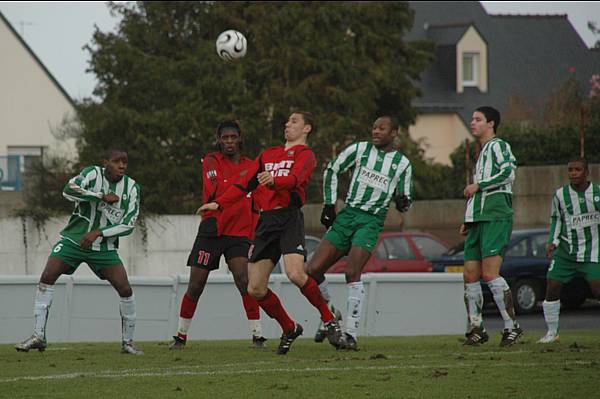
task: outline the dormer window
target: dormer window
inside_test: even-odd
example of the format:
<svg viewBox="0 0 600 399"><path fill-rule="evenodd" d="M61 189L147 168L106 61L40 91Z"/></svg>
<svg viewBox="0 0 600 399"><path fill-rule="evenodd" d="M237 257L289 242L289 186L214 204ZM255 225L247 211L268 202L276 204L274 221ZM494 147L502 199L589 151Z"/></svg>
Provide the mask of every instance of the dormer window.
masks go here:
<svg viewBox="0 0 600 399"><path fill-rule="evenodd" d="M487 44L474 25L470 25L462 35L456 45L456 93L463 93L465 88L477 88L481 93L486 93L488 89L488 84L487 65L488 59Z"/></svg>
<svg viewBox="0 0 600 399"><path fill-rule="evenodd" d="M478 87L479 67L479 53L467 52L463 53L462 72L462 79L463 87Z"/></svg>

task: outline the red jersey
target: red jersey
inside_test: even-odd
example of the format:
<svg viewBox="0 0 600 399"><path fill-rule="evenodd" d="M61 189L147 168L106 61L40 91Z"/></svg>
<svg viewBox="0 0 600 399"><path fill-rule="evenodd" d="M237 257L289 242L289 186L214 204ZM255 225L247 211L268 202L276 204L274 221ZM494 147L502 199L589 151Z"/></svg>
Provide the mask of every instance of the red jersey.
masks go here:
<svg viewBox="0 0 600 399"><path fill-rule="evenodd" d="M238 182L221 195L217 196L215 201L225 210L232 206L248 192L254 191L255 208L262 211L271 210L277 208L301 208L305 201L305 189L308 184L311 175L316 165L316 158L313 152L307 145L296 145L287 149L282 145L270 148L262 152L255 160L245 176L240 175ZM257 174L263 171L269 171L275 180L272 187L258 185Z"/></svg>
<svg viewBox="0 0 600 399"><path fill-rule="evenodd" d="M241 156L238 165L232 162L220 152L207 154L202 163L203 189L203 199L204 203L212 202L219 196L226 192L228 188L242 176L248 174L248 169L253 167L254 163L251 159ZM252 212L252 200L250 194L240 198L233 204L226 209L206 212L202 223L206 224L208 235L223 235L253 238L254 230L258 215ZM210 230L214 230L214 221L209 221L210 217L216 219L216 234L211 234Z"/></svg>

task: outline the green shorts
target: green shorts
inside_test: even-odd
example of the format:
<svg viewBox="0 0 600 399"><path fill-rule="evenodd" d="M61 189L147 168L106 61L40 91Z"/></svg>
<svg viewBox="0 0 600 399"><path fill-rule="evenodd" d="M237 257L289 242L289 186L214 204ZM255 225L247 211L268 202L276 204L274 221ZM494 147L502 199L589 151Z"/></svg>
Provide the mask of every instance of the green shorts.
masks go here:
<svg viewBox="0 0 600 399"><path fill-rule="evenodd" d="M502 220L474 222L466 224L468 230L464 245L464 261L481 260L484 258L498 255L504 257L510 238L512 230L512 219L500 219Z"/></svg>
<svg viewBox="0 0 600 399"><path fill-rule="evenodd" d="M50 257L58 257L65 263L71 267L65 274L70 274L74 273L81 263L85 262L96 275L101 279L105 279L100 270L114 266L123 264L116 250L106 251L95 251L82 249L80 246L63 237L53 248Z"/></svg>
<svg viewBox="0 0 600 399"><path fill-rule="evenodd" d="M364 248L369 252L372 252L378 240L380 234L383 229L384 219L361 210L355 208L345 207L337 216L333 225L326 233L324 237L327 240L339 250L347 254L352 246Z"/></svg>
<svg viewBox="0 0 600 399"><path fill-rule="evenodd" d="M550 264L547 274L547 278L558 281L564 284L569 283L577 274L584 274L586 281L600 280L600 263L590 262L578 262L559 248L557 248L553 254L553 258Z"/></svg>

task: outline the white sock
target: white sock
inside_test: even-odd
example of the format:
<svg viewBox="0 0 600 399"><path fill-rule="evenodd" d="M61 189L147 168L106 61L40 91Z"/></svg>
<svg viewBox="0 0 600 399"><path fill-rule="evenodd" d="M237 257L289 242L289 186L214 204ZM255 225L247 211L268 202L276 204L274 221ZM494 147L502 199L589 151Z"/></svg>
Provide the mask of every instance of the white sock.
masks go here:
<svg viewBox="0 0 600 399"><path fill-rule="evenodd" d="M122 340L126 342L132 341L134 336L136 320L136 309L135 298L133 294L129 297L121 297L119 306L122 322Z"/></svg>
<svg viewBox="0 0 600 399"><path fill-rule="evenodd" d="M331 301L331 296L328 289L328 282L325 278L325 280L319 284L319 288L322 295L325 301L328 303Z"/></svg>
<svg viewBox="0 0 600 399"><path fill-rule="evenodd" d="M474 283L465 283L465 302L467 309L469 324L471 328L476 327L483 327L482 309L483 303L483 296L481 286L479 282Z"/></svg>
<svg viewBox="0 0 600 399"><path fill-rule="evenodd" d="M346 333L347 333L356 339L361 316L362 304L365 295L364 286L362 281L347 284L348 290L347 306L346 329Z"/></svg>
<svg viewBox="0 0 600 399"><path fill-rule="evenodd" d="M178 336L184 335L182 336L187 336L187 333L190 327L192 320L191 318L184 318L180 316L179 318L177 334L178 334Z"/></svg>
<svg viewBox="0 0 600 399"><path fill-rule="evenodd" d="M517 326L514 313L514 308L512 304L512 294L507 283L503 277L499 277L487 282L489 288L493 295L494 300L501 315L504 321L504 328L510 330Z"/></svg>
<svg viewBox="0 0 600 399"><path fill-rule="evenodd" d="M558 334L560 308L560 300L552 301L548 301L544 300L543 305L544 316L547 326L548 332Z"/></svg>
<svg viewBox="0 0 600 399"><path fill-rule="evenodd" d="M35 297L34 306L34 333L40 337L45 338L47 318L48 318L49 308L51 306L54 292L54 285L50 285L39 282Z"/></svg>
<svg viewBox="0 0 600 399"><path fill-rule="evenodd" d="M258 337L262 337L262 330L261 326L260 319L255 319L257 320L248 320L249 322L249 326L251 335L254 336ZM187 330L186 328L186 332L187 334Z"/></svg>

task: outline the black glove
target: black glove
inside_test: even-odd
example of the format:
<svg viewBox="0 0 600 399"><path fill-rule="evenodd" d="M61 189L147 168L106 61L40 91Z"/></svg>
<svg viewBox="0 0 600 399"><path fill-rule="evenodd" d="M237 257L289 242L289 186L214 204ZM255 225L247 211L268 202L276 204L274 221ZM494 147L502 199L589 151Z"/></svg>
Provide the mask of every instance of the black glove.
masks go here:
<svg viewBox="0 0 600 399"><path fill-rule="evenodd" d="M397 211L402 212L402 213L407 211L410 207L412 201L405 195L401 194L403 195L397 195L394 199Z"/></svg>
<svg viewBox="0 0 600 399"><path fill-rule="evenodd" d="M335 205L324 205L321 215L320 222L327 228L331 227L333 224L336 217Z"/></svg>

